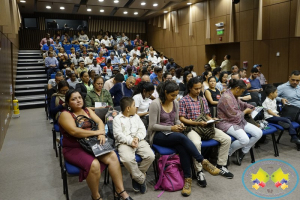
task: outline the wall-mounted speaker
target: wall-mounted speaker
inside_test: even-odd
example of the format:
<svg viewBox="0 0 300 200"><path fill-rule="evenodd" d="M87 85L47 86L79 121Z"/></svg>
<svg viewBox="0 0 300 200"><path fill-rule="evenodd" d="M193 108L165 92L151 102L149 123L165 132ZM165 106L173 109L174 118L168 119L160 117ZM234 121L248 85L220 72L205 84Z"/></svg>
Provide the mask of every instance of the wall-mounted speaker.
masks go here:
<svg viewBox="0 0 300 200"><path fill-rule="evenodd" d="M241 0L232 0L233 4L238 4L240 1Z"/></svg>

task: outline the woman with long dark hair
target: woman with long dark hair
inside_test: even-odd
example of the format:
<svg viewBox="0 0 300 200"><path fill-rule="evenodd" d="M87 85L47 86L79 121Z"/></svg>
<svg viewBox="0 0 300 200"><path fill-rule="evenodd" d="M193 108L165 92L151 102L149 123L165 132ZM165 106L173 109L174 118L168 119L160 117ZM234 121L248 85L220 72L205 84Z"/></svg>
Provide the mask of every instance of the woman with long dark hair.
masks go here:
<svg viewBox="0 0 300 200"><path fill-rule="evenodd" d="M121 168L117 157L114 151L97 157L88 153L83 149L77 139L93 136L97 136L101 144L104 144L106 139L105 134L104 124L100 118L90 109L86 108L84 100L80 92L73 90L69 90L66 94L65 102L67 110L63 111L60 116L58 121L61 133L63 136L63 154L65 160L80 168L79 181L81 182L86 179L87 184L92 193L91 196L93 200L98 200L102 199L99 192L99 184L101 173L107 166L109 170L109 172L116 187L116 194L126 200L133 200L124 189ZM82 115L95 121L98 125L98 130L92 131L92 124L88 121L80 121L80 127L77 126L75 122L77 116Z"/></svg>
<svg viewBox="0 0 300 200"><path fill-rule="evenodd" d="M227 71L223 71L222 73L221 71L219 78L219 82L217 82L216 87L221 93L225 92L227 89L227 83L228 73Z"/></svg>
<svg viewBox="0 0 300 200"><path fill-rule="evenodd" d="M179 83L179 91L185 92L184 93L184 97L187 93L186 88L188 80L189 81L192 77L193 79L193 74L189 71L185 71L183 77L183 83Z"/></svg>
<svg viewBox="0 0 300 200"><path fill-rule="evenodd" d="M182 133L185 128L184 124L179 120L179 106L176 98L179 92L179 86L173 81L167 81L162 83L158 86L159 98L155 99L151 104L149 110L149 124L148 133L150 136L150 143L166 147L174 148L179 154L181 165L184 173L185 183L183 189L181 193L184 196L189 196L191 193L191 186L192 182L191 175L191 156L195 158L197 162L201 163L203 167L211 173L215 172L217 169L208 160L204 159L197 149L193 143L187 136Z"/></svg>
<svg viewBox="0 0 300 200"><path fill-rule="evenodd" d="M202 76L201 79L203 86L203 92L207 89L209 88L208 82L208 78L212 76L212 72L210 71L205 71Z"/></svg>

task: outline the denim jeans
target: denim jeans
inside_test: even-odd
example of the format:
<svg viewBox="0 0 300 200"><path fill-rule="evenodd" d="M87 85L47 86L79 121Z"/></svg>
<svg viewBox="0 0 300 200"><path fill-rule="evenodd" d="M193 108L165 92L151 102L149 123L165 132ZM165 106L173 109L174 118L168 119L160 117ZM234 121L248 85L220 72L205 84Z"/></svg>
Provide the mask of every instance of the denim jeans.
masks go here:
<svg viewBox="0 0 300 200"><path fill-rule="evenodd" d="M278 124L278 122L281 122L279 121L286 123L290 125L289 132L289 133L292 137L292 135L297 135L297 133L292 124L291 125L291 120L289 118L285 117L271 117L265 120L268 121L270 123Z"/></svg>
<svg viewBox="0 0 300 200"><path fill-rule="evenodd" d="M173 132L168 135L166 135L162 132L156 132L154 136L153 143L154 144L165 147L174 148L179 154L182 169L183 169L185 179L186 178L191 178L191 156L195 158L197 162L202 162L204 158L203 157L199 152L191 140L186 136L183 133Z"/></svg>

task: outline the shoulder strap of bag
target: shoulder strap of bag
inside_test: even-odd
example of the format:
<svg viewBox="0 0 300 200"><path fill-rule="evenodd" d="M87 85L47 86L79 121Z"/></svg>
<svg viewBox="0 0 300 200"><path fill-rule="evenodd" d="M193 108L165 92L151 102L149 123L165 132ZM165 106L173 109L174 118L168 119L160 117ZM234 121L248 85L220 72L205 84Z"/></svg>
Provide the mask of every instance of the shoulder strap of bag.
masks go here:
<svg viewBox="0 0 300 200"><path fill-rule="evenodd" d="M173 154L169 156L163 156L162 159L162 166L160 172L159 179L156 185L154 186L159 187L161 185L163 178L163 174L165 170L163 169L165 169L165 165L166 165L168 159L172 157L174 154Z"/></svg>
<svg viewBox="0 0 300 200"><path fill-rule="evenodd" d="M200 107L200 116L204 116L206 119L206 116L204 110L204 105L203 101L201 97L199 97Z"/></svg>

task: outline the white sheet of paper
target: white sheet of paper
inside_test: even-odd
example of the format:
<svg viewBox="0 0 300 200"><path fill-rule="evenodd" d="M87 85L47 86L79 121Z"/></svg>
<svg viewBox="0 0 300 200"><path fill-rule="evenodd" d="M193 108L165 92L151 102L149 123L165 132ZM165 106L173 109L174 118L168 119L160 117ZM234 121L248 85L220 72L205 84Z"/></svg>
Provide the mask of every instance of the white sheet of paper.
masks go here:
<svg viewBox="0 0 300 200"><path fill-rule="evenodd" d="M255 107L255 109L253 112L252 110L251 117L254 119L259 112L264 108L262 107Z"/></svg>
<svg viewBox="0 0 300 200"><path fill-rule="evenodd" d="M95 108L102 107L108 106L107 105L107 103L103 102L95 102Z"/></svg>

